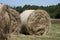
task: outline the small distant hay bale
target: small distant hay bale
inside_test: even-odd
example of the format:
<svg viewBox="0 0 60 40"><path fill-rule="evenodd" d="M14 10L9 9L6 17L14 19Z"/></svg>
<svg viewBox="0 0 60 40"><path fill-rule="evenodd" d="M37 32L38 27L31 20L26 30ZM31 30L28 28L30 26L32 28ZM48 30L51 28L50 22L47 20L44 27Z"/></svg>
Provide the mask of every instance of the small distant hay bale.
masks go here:
<svg viewBox="0 0 60 40"><path fill-rule="evenodd" d="M8 36L8 34L13 34L11 33L16 34L20 32L21 23L20 18L20 17L18 12L11 8L7 5L3 4L0 4L0 40L5 40Z"/></svg>
<svg viewBox="0 0 60 40"><path fill-rule="evenodd" d="M44 10L25 10L25 11L21 13L20 18L21 16L21 20L22 26L21 33L25 34L34 35L46 35L48 32L50 28L51 24L50 17L46 11Z"/></svg>
<svg viewBox="0 0 60 40"><path fill-rule="evenodd" d="M60 19L51 19L51 23L54 24L60 24Z"/></svg>

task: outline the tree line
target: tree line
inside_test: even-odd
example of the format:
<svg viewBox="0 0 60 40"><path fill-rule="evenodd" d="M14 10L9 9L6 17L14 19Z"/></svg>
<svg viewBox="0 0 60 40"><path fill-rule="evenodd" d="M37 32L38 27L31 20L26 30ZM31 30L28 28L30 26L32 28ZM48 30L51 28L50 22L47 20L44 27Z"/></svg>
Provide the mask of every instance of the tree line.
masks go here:
<svg viewBox="0 0 60 40"><path fill-rule="evenodd" d="M46 6L42 6L30 5L25 5L22 7L23 6L11 7L21 13L22 12L25 10L33 9L36 10L37 9L41 9L46 10L49 14L51 18L60 19L60 3L59 3L56 5Z"/></svg>

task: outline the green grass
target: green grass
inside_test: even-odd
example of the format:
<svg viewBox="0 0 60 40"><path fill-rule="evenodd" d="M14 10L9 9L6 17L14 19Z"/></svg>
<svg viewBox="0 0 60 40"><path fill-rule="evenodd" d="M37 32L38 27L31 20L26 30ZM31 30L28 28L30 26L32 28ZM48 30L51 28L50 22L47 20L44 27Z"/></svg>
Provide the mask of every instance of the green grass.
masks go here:
<svg viewBox="0 0 60 40"><path fill-rule="evenodd" d="M31 36L27 35L23 35L23 34L15 36L11 38L8 39L11 40L60 40L60 24L52 24L51 29L48 34L48 35L41 36L29 35Z"/></svg>

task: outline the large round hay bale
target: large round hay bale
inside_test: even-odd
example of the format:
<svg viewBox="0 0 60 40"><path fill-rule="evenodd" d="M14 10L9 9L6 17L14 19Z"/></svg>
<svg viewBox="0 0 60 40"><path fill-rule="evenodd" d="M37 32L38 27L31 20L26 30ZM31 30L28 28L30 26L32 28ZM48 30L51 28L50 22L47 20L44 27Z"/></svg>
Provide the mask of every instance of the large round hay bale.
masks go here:
<svg viewBox="0 0 60 40"><path fill-rule="evenodd" d="M51 23L50 18L50 17L46 11L44 10L25 10L25 11L21 13L20 18L21 16L21 20L22 26L21 33L25 34L36 35L43 35L47 34L50 28Z"/></svg>
<svg viewBox="0 0 60 40"><path fill-rule="evenodd" d="M6 37L7 39L7 34L9 34L14 33L12 34L16 33L15 34L20 32L21 23L19 13L13 9L9 7L9 6L4 4L0 4L0 40L3 40L1 39L5 40Z"/></svg>

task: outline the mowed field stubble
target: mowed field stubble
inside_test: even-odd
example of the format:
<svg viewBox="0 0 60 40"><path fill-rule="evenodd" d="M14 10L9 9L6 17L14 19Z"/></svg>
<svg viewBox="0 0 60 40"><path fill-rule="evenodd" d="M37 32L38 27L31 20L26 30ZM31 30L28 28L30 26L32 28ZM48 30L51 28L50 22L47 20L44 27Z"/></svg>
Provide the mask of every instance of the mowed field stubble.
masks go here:
<svg viewBox="0 0 60 40"><path fill-rule="evenodd" d="M41 36L31 35L25 35L21 34L20 36L20 34L16 36L12 36L11 38L8 38L8 40L60 40L60 23L52 23L51 26L50 30L48 34L48 35Z"/></svg>

